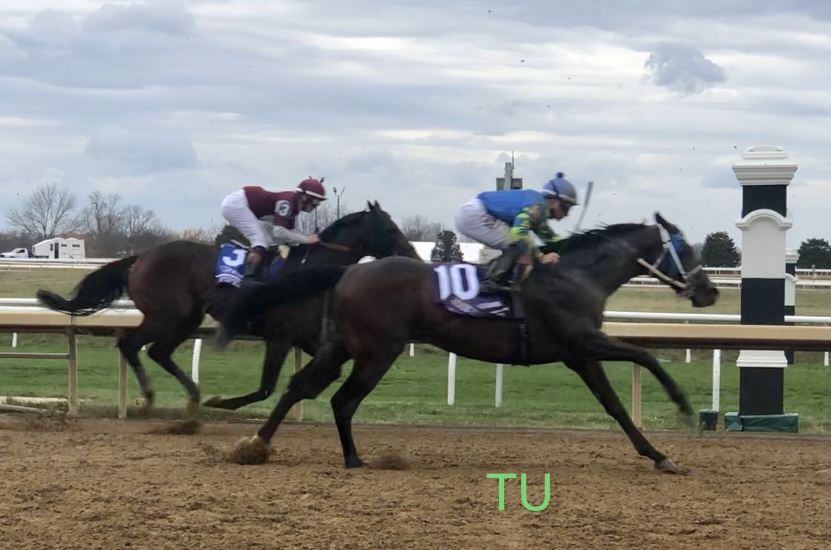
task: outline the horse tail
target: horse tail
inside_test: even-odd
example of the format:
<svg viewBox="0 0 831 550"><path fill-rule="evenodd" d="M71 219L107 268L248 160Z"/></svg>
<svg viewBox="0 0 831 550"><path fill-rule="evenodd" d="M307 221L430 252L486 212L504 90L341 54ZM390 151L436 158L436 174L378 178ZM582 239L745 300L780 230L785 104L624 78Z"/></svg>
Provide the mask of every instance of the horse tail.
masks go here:
<svg viewBox="0 0 831 550"><path fill-rule="evenodd" d="M324 266L319 268L303 269L282 276L277 281L256 286L250 289L242 289L240 296L222 319L220 328L217 333L216 344L219 349L223 349L233 339L234 335L244 331L249 322L256 319L272 308L305 301L335 286L343 276L349 266Z"/></svg>
<svg viewBox="0 0 831 550"><path fill-rule="evenodd" d="M72 299L66 299L55 293L42 289L37 291L37 298L41 304L50 309L76 316L87 316L109 306L122 295L127 285L130 269L140 256L134 255L108 263L83 278L73 290L73 295Z"/></svg>

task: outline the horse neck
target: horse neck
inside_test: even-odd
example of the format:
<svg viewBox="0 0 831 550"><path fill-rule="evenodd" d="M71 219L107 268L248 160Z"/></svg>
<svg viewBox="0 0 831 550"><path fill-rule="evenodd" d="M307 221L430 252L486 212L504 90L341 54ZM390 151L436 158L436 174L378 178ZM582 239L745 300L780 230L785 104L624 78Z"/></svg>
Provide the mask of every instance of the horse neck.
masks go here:
<svg viewBox="0 0 831 550"><path fill-rule="evenodd" d="M637 260L641 258L651 263L655 260L660 252L662 244L656 231L654 239L650 238L642 244L635 245L626 239L617 239L604 244L602 251L587 251L591 260L578 267L582 279L590 280L599 287L609 296L635 277L646 273L645 268ZM570 263L567 255L561 260L566 266ZM647 228L652 233L656 228Z"/></svg>
<svg viewBox="0 0 831 550"><path fill-rule="evenodd" d="M350 247L349 251L338 250L319 245L302 245L291 248L286 261L286 271L302 268L311 268L323 266L343 266L357 263L363 256L362 254L353 252L354 248L349 245L343 245Z"/></svg>

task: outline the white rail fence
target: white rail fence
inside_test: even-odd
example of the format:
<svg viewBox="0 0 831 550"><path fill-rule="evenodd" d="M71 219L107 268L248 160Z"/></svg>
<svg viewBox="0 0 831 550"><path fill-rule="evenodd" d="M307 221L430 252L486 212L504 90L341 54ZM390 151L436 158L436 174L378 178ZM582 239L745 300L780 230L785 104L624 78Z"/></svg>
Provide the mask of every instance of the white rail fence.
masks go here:
<svg viewBox="0 0 831 550"><path fill-rule="evenodd" d="M32 258L0 258L0 271L47 269L62 269L93 270L119 258L54 259ZM831 279L831 269L796 268L796 275L806 277L795 281L796 287L805 289L816 288L831 288L831 280L817 280L821 279ZM721 275L722 278L713 277L714 284L720 288L741 288L741 267L705 267L704 269L711 277ZM652 276L639 276L630 280L624 287L651 286L657 286L665 284ZM430 261L428 256L424 261Z"/></svg>
<svg viewBox="0 0 831 550"><path fill-rule="evenodd" d="M605 320L630 321L640 320L657 321L678 321L688 324L692 322L705 323L709 322L732 323L739 324L742 317L738 314L704 314L660 312L638 312L606 311L604 314ZM721 349L712 349L712 410L720 411ZM457 355L450 352L448 362L447 405L455 405L455 396ZM831 316L811 316L785 315L784 322L805 325L827 326L831 325ZM494 407L501 407L503 400L504 376L504 364L497 364L495 374L496 378L495 387ZM640 366L633 365L633 392L640 394ZM686 348L685 364L691 363L691 348ZM829 351L824 351L824 366L829 366ZM640 412L638 411L634 419L640 427ZM831 346L831 332L829 332L829 346ZM413 352L411 347L411 357Z"/></svg>
<svg viewBox="0 0 831 550"><path fill-rule="evenodd" d="M694 347L701 349L712 349L712 409L718 411L720 405L721 347L700 345L702 341L730 343L734 338L727 332L741 330L745 342L749 340L749 349L798 349L807 342L815 352L831 343L831 317L787 315L784 322L799 325L812 325L813 329L824 327L829 329L821 333L801 331L796 340L787 340L785 333L790 330L804 328L799 326L758 326L740 325L740 316L735 314L710 314L606 311L607 333L624 338L646 339L662 345L682 342L688 344L686 362L690 363L690 350ZM47 329L66 333L69 340L68 353L32 353L4 352L0 357L11 358L15 357L68 359L70 368L69 383L70 411L77 409L77 374L75 334L76 327L108 328L116 332L134 327L140 322L141 313L128 307L129 300L116 304L124 310L110 309L89 317L74 318L37 306L35 300L27 299L0 299L0 328L12 329L22 327L29 332ZM198 382L203 333L212 331L216 323L208 319L196 335L192 357L192 378ZM640 367L633 364L632 385L632 416L637 425L641 426L640 383ZM451 352L448 359L447 403L452 406L455 401L457 355ZM126 417L126 393L127 365L121 357L119 373L119 418ZM495 407L501 407L503 403L504 377L504 364L496 364ZM697 330L701 336L683 337L678 326ZM295 349L295 372L301 367L302 354ZM675 323L622 323L618 320L638 321L672 321ZM294 414L298 420L302 418L302 410L297 406ZM753 340L750 331L766 334ZM824 365L829 365L829 353L825 350ZM665 329L675 326L676 333L668 334ZM409 355L414 356L415 346L411 342ZM684 349L684 345L677 345L674 349ZM710 331L705 336L701 329Z"/></svg>

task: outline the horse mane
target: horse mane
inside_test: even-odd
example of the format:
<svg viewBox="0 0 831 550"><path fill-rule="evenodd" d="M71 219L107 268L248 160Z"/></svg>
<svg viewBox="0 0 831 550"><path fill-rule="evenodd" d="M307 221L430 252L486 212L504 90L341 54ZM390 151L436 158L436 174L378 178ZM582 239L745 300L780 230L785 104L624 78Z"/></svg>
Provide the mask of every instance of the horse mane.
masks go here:
<svg viewBox="0 0 831 550"><path fill-rule="evenodd" d="M602 224L600 227L577 232L562 240L562 245L558 247L561 254L566 252L571 253L579 252L586 249L594 249L605 243L610 239L616 238L647 227L647 225L640 223L620 223L609 225Z"/></svg>
<svg viewBox="0 0 831 550"><path fill-rule="evenodd" d="M319 235L322 240L330 242L337 238L341 232L352 223L368 213L367 211L360 211L348 214L347 214L336 220L324 229Z"/></svg>

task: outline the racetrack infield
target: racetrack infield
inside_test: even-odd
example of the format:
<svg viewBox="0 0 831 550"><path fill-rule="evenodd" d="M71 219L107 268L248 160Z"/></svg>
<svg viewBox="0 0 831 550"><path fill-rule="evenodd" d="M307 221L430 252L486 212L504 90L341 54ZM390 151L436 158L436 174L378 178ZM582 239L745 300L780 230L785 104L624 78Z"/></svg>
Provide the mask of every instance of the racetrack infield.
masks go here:
<svg viewBox="0 0 831 550"><path fill-rule="evenodd" d="M0 485L4 497L0 505L0 546L12 549L99 548L198 549L275 548L343 549L536 548L667 548L794 549L831 547L831 440L820 437L707 434L702 438L666 433L648 434L649 440L676 462L683 475L657 474L648 459L639 458L622 432L444 430L440 428L355 427L356 442L366 462L388 452L408 459L410 470L344 470L334 426L285 425L277 435L274 454L266 465L242 466L219 461L213 449L227 448L255 431L257 424L206 424L200 435L162 435L155 432L171 423L84 419L45 425L12 420L0 422ZM543 473L551 473L551 495L548 509L534 513L522 507L518 479L506 482L505 511L498 510L498 481L485 476L492 472L528 473L530 504L543 501Z"/></svg>

